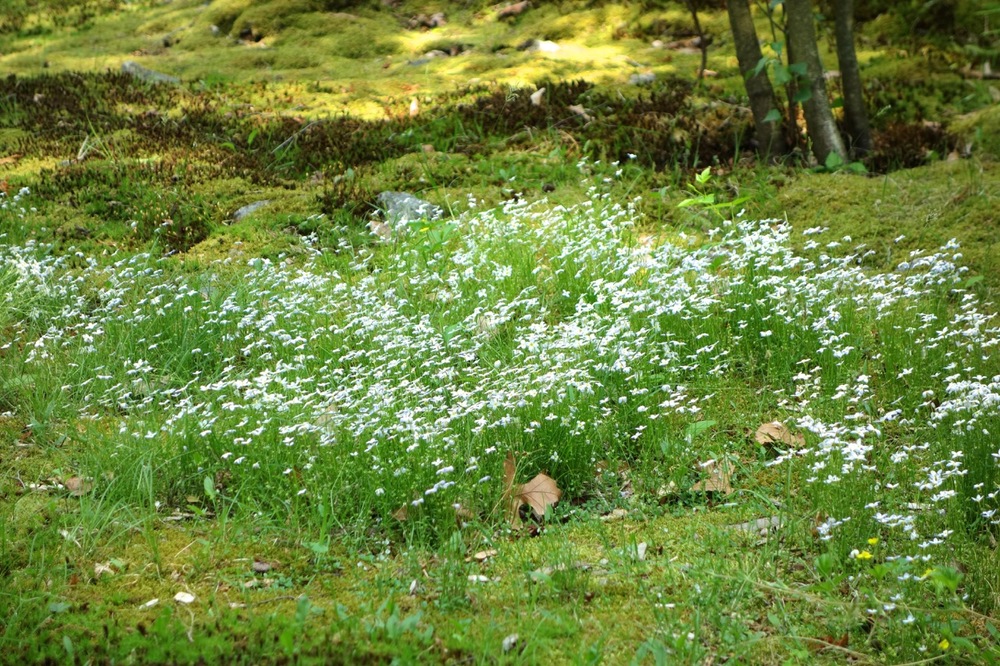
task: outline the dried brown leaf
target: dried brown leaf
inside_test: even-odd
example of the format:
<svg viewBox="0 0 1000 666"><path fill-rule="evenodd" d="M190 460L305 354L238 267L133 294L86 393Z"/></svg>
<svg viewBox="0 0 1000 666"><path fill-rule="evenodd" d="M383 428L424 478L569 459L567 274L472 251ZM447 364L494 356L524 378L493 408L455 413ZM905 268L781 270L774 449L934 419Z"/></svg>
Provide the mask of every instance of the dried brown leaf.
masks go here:
<svg viewBox="0 0 1000 666"><path fill-rule="evenodd" d="M504 461L504 475L503 482L504 492L510 494L513 490L516 469L516 464L512 453L508 453Z"/></svg>
<svg viewBox="0 0 1000 666"><path fill-rule="evenodd" d="M529 504L536 516L543 517L548 507L558 502L561 497L562 491L558 487L554 479L543 473L539 473L529 482L520 486L516 495L520 503Z"/></svg>
<svg viewBox="0 0 1000 666"><path fill-rule="evenodd" d="M77 476L67 478L63 482L63 484L72 496L82 496L90 492L93 487L93 483L90 481Z"/></svg>
<svg viewBox="0 0 1000 666"><path fill-rule="evenodd" d="M731 476L735 471L734 465L728 461L724 460L722 461L710 461L706 464L703 467L708 474L707 478L693 485L691 489L694 492L717 492L726 495L732 493L731 480Z"/></svg>
<svg viewBox="0 0 1000 666"><path fill-rule="evenodd" d="M781 443L790 446L805 446L805 439L801 434L793 433L783 424L775 421L776 422L764 423L758 428L755 434L755 438L758 443L762 445L767 445Z"/></svg>
<svg viewBox="0 0 1000 666"><path fill-rule="evenodd" d="M498 551L495 549L487 549L489 550L480 551L474 554L471 558L467 558L467 561L472 561L474 560L480 562L486 561L488 559L497 555Z"/></svg>
<svg viewBox="0 0 1000 666"><path fill-rule="evenodd" d="M392 512L391 516L397 520L402 522L407 520L408 514L408 505L404 504L398 509Z"/></svg>

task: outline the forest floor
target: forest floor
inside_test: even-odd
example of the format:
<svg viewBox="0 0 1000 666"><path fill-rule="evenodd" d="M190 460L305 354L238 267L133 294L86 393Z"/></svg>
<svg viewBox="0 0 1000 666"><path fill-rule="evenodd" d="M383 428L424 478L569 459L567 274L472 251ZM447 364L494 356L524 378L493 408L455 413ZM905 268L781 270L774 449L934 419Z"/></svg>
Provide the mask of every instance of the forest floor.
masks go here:
<svg viewBox="0 0 1000 666"><path fill-rule="evenodd" d="M723 12L705 12L711 76L699 85L690 17L681 6L540 4L506 20L496 8L416 3L317 12L315 3L178 0L102 9L97 1L23 16L0 44L0 346L0 662L183 663L647 663L993 663L1000 660L998 538L1000 391L994 298L1000 289L1000 94L992 81L973 78L962 50L885 40L886 20L863 26L859 51L877 138L873 156L830 173L801 155L775 167L757 164L748 146L750 122ZM373 230L382 191L407 191L443 208L441 220L419 220L384 238ZM179 81L149 84L121 70L128 60Z"/></svg>

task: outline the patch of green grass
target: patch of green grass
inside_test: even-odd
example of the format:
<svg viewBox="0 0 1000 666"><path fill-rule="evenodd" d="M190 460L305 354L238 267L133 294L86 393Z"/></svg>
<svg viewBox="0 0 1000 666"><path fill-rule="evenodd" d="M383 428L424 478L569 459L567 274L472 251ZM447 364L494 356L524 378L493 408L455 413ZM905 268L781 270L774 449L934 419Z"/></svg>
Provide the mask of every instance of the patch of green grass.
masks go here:
<svg viewBox="0 0 1000 666"><path fill-rule="evenodd" d="M741 83L725 43L710 53L720 79L699 90L673 74L694 71L697 56L649 49L648 41L683 36L690 19L678 6L648 12L622 5L537 7L508 24L470 8L452 7L445 27L425 32L401 27L421 6L340 8L329 3L190 1L28 18L29 31L0 37L13 77L0 82L0 167L8 204L22 185L31 190L0 212L0 568L0 647L16 661L246 662L703 663L829 663L934 659L997 660L996 527L983 512L996 507L995 416L975 396L995 394L995 320L971 296L996 294L996 167L990 160L989 110L948 125L981 151L974 160L939 162L955 139L919 121L972 111L989 102L987 87L888 51L863 54L883 148L870 162L876 178L747 166ZM445 221L416 221L385 242L367 226L382 190L412 191L449 211ZM540 471L553 475L564 495L542 518L522 510L525 528L511 528L510 495ZM148 86L119 73L88 74L126 59L183 77L184 86ZM801 440L768 443L754 436L758 424L783 420ZM723 225L743 208L748 218L787 218L791 228ZM467 54L411 65L428 50L452 44L472 46ZM649 69L661 78L650 90L622 86L630 73ZM559 41L552 55L517 50L528 38ZM697 490L716 478L721 468L733 492ZM262 199L272 203L238 222L233 211ZM703 19L713 34L726 33L723 13ZM963 253L926 254L955 238ZM245 27L261 40L235 43ZM632 202L640 218L610 204Z"/></svg>

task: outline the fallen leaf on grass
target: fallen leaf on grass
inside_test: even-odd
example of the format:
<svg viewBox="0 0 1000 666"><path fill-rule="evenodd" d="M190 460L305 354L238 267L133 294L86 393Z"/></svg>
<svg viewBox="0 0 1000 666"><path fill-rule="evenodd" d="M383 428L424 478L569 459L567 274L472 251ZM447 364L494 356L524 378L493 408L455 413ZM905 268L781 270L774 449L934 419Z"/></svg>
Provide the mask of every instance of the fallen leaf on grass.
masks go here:
<svg viewBox="0 0 1000 666"><path fill-rule="evenodd" d="M498 551L495 549L488 549L490 550L479 551L469 558L465 558L467 562L475 561L482 562L488 559L497 555Z"/></svg>
<svg viewBox="0 0 1000 666"><path fill-rule="evenodd" d="M558 487L554 479L543 473L539 473L527 483L518 485L514 483L516 465L512 454L508 454L504 461L504 484L508 516L512 526L516 528L522 526L519 511L522 505L527 504L538 518L544 517L547 508L558 502L561 497L562 491Z"/></svg>
<svg viewBox="0 0 1000 666"><path fill-rule="evenodd" d="M570 111L581 117L585 122L589 122L593 120L592 116L590 116L582 105L570 105L566 107Z"/></svg>
<svg viewBox="0 0 1000 666"><path fill-rule="evenodd" d="M93 483L90 481L77 476L67 478L62 483L72 496L82 496L90 492L93 487Z"/></svg>
<svg viewBox="0 0 1000 666"><path fill-rule="evenodd" d="M776 421L762 424L757 430L755 434L755 438L758 443L764 446L781 443L790 446L805 446L805 439L801 434L793 433L782 423Z"/></svg>
<svg viewBox="0 0 1000 666"><path fill-rule="evenodd" d="M520 486L517 496L521 502L529 505L537 517L543 517L548 506L552 505L559 501L562 493L553 478L541 473L528 482Z"/></svg>
<svg viewBox="0 0 1000 666"><path fill-rule="evenodd" d="M694 492L717 492L726 495L732 493L731 480L731 476L735 471L735 467L731 462L724 460L720 462L711 460L701 466L707 472L709 477L693 485L691 489Z"/></svg>
<svg viewBox="0 0 1000 666"><path fill-rule="evenodd" d="M116 573L116 571L111 562L103 563L94 563L94 574L95 578L100 578L104 574L110 574L112 575Z"/></svg>

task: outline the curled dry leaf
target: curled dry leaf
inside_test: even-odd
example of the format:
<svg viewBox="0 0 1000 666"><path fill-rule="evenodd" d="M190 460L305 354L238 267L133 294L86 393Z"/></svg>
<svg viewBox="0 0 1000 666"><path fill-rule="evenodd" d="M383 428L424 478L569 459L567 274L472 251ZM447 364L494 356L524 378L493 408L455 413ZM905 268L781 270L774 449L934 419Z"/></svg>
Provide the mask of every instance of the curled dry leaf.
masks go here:
<svg viewBox="0 0 1000 666"><path fill-rule="evenodd" d="M100 578L104 574L115 574L116 572L113 566L110 562L102 563L99 562L94 564L94 574L95 578Z"/></svg>
<svg viewBox="0 0 1000 666"><path fill-rule="evenodd" d="M77 476L67 478L63 482L63 484L72 496L82 496L90 492L93 487L93 482Z"/></svg>
<svg viewBox="0 0 1000 666"><path fill-rule="evenodd" d="M593 120L593 119L582 105L571 105L567 106L568 110L581 117L585 122L589 122Z"/></svg>
<svg viewBox="0 0 1000 666"><path fill-rule="evenodd" d="M755 434L755 438L758 443L765 446L779 443L791 446L805 446L805 439L801 434L793 433L783 424L777 421L762 424L757 430Z"/></svg>
<svg viewBox="0 0 1000 666"><path fill-rule="evenodd" d="M707 478L693 485L691 489L694 492L714 492L726 495L732 493L731 480L731 475L735 472L735 468L733 464L726 460L721 461L710 461L704 464L703 469L709 474Z"/></svg>
<svg viewBox="0 0 1000 666"><path fill-rule="evenodd" d="M527 503L537 517L544 517L546 508L558 502L561 497L562 491L558 487L554 479L543 473L539 473L527 483L519 485L514 484L516 466L512 454L508 454L504 462L504 486L508 517L513 527L520 527L521 523L519 512L521 506Z"/></svg>

